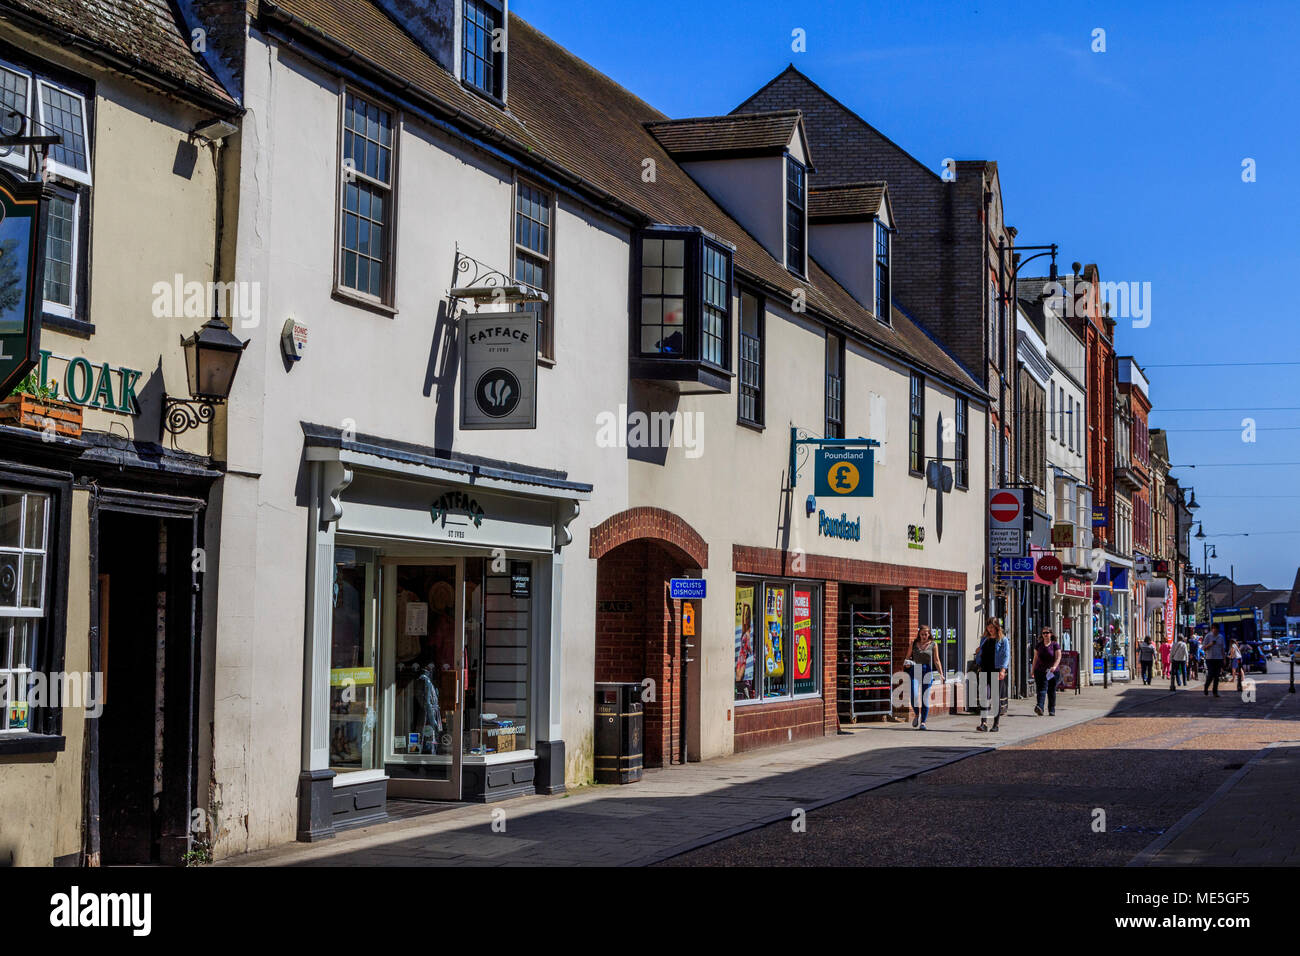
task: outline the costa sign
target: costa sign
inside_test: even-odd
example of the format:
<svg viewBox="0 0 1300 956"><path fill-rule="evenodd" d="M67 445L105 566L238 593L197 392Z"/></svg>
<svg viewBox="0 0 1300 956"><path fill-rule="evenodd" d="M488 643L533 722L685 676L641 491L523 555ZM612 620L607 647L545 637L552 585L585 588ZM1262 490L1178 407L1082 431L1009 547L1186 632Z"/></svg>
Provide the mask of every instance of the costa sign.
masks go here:
<svg viewBox="0 0 1300 956"><path fill-rule="evenodd" d="M1040 558L1035 565L1035 572L1039 578L1050 583L1059 579L1063 571L1063 565L1059 559L1051 555L1047 555Z"/></svg>

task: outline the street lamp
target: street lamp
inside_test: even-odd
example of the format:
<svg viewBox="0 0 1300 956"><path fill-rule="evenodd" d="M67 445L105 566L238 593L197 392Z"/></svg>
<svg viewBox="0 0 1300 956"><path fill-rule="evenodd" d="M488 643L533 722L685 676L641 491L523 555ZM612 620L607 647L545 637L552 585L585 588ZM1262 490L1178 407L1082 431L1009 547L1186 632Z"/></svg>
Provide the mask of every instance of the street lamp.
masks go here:
<svg viewBox="0 0 1300 956"><path fill-rule="evenodd" d="M181 343L185 354L188 387L191 398L187 400L163 395L162 426L167 433L178 436L203 423L209 423L213 420L216 408L228 398L242 353L249 343L240 341L223 322L214 317L188 338L183 338Z"/></svg>

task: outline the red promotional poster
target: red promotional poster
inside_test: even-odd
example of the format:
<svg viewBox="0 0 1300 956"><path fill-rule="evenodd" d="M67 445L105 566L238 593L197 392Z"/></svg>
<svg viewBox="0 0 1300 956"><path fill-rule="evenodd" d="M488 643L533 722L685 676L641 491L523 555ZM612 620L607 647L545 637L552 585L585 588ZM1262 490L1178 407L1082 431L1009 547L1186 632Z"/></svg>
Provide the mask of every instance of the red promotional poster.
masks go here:
<svg viewBox="0 0 1300 956"><path fill-rule="evenodd" d="M794 664L794 679L805 680L811 677L812 664L811 645L811 592L796 590L794 594L793 614Z"/></svg>

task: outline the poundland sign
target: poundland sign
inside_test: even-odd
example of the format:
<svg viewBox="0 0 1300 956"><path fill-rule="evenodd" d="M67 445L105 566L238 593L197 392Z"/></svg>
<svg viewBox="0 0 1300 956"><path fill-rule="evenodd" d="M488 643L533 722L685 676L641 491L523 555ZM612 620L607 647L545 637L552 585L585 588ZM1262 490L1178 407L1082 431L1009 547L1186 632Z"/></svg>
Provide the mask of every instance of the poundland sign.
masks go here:
<svg viewBox="0 0 1300 956"><path fill-rule="evenodd" d="M843 512L838 518L829 516L824 511L819 511L818 532L823 536L855 541L860 541L860 517L850 520Z"/></svg>

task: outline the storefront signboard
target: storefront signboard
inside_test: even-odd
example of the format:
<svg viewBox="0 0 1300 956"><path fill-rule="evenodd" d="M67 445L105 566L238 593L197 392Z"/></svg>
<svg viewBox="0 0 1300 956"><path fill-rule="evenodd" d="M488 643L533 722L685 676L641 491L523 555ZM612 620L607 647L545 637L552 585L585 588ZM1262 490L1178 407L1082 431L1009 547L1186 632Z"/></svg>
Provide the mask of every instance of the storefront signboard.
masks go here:
<svg viewBox="0 0 1300 956"><path fill-rule="evenodd" d="M1069 523L1057 523L1052 526L1051 535L1052 548L1072 548L1074 545L1074 526Z"/></svg>
<svg viewBox="0 0 1300 956"><path fill-rule="evenodd" d="M460 428L465 429L519 429L536 427L537 313L529 310L509 313L464 314L463 318Z"/></svg>
<svg viewBox="0 0 1300 956"><path fill-rule="evenodd" d="M42 182L26 182L0 169L0 399L5 398L38 361L41 331L42 295L45 257L45 202Z"/></svg>
<svg viewBox="0 0 1300 956"><path fill-rule="evenodd" d="M110 412L134 416L140 413L136 389L144 372L123 366L112 366L107 362L97 362L84 356L64 357L47 350L41 350L39 361L39 374L42 382L48 384L52 381L59 387L58 399L71 403Z"/></svg>
<svg viewBox="0 0 1300 956"><path fill-rule="evenodd" d="M1057 579L1055 583L1056 592L1063 596L1088 600L1091 596L1091 583L1076 578L1063 576Z"/></svg>
<svg viewBox="0 0 1300 956"><path fill-rule="evenodd" d="M1097 506L1092 509L1092 514L1091 519L1093 528L1106 527L1109 522L1109 506Z"/></svg>
<svg viewBox="0 0 1300 956"><path fill-rule="evenodd" d="M815 451L815 497L872 497L874 484L874 448L834 447L821 447Z"/></svg>
<svg viewBox="0 0 1300 956"><path fill-rule="evenodd" d="M812 676L812 660L811 591L795 589L794 593L793 608L794 680L798 681L809 680Z"/></svg>

